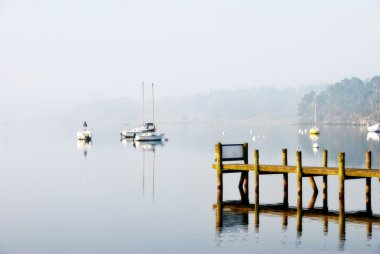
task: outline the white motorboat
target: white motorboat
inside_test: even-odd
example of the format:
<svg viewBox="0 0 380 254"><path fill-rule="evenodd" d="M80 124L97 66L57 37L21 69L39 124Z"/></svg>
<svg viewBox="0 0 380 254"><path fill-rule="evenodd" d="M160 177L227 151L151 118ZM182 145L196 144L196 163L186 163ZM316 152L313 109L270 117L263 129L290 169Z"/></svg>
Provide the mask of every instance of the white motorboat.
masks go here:
<svg viewBox="0 0 380 254"><path fill-rule="evenodd" d="M377 122L377 123L369 125L367 125L367 128L369 132L380 132L380 122Z"/></svg>
<svg viewBox="0 0 380 254"><path fill-rule="evenodd" d="M138 134L135 137L135 141L161 141L163 139L164 135L164 133L161 133L157 131L153 131L155 132L149 132Z"/></svg>
<svg viewBox="0 0 380 254"><path fill-rule="evenodd" d="M143 127L134 128L130 130L128 130L121 132L122 139L123 138L134 138L136 135L148 132L153 132L157 129L156 128L154 124L149 122L150 123L145 123Z"/></svg>
<svg viewBox="0 0 380 254"><path fill-rule="evenodd" d="M77 136L78 140L92 141L90 140L92 140L92 132L89 130L87 130L87 125L86 121L84 121L83 128L83 130L77 132Z"/></svg>

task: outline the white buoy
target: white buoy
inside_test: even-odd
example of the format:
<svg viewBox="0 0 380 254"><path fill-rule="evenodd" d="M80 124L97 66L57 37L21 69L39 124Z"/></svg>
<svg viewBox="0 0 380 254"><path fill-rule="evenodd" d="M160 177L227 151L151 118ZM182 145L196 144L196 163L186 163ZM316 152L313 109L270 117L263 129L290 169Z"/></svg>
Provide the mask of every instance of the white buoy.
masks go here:
<svg viewBox="0 0 380 254"><path fill-rule="evenodd" d="M256 137L254 135L252 138L253 141L256 141Z"/></svg>
<svg viewBox="0 0 380 254"><path fill-rule="evenodd" d="M313 143L313 148L319 148L319 147L318 143Z"/></svg>
<svg viewBox="0 0 380 254"><path fill-rule="evenodd" d="M251 135L252 133L253 135L253 129L252 129L249 131Z"/></svg>
<svg viewBox="0 0 380 254"><path fill-rule="evenodd" d="M222 133L223 136L227 134L227 131L223 130Z"/></svg>

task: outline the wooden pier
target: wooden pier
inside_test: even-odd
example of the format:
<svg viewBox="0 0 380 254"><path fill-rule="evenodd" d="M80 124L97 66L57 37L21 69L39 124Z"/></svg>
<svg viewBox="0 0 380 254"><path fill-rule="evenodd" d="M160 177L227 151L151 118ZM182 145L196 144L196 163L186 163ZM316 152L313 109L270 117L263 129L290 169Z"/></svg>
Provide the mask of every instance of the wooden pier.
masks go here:
<svg viewBox="0 0 380 254"><path fill-rule="evenodd" d="M323 149L322 163L322 167L302 166L302 155L301 151L296 151L296 165L292 166L288 165L288 158L287 149L282 149L282 165L264 165L259 163L259 150L254 150L253 154L254 164L248 164L248 144L224 144L218 143L215 147L215 163L212 167L217 170L217 186L218 190L223 190L223 178L224 174L233 173L241 173L239 185L240 191L245 203L249 203L248 197L249 185L249 171L254 171L254 204L259 206L259 195L260 175L279 174L283 175L283 207L289 207L288 198L289 194L288 187L288 174L296 174L297 184L297 207L302 208L302 198L303 186L302 179L308 177L313 189L315 198L318 193L318 189L315 182L314 177L323 177L322 191L323 193L323 210L328 212L328 176L339 176L339 181L338 191L339 195L339 212L344 214L345 210L345 180L365 179L365 188L366 212L368 216L372 216L371 197L371 178L378 178L380 181L380 173L379 169L372 169L371 164L371 152L367 150L366 157L366 169L345 168L345 153L342 152L338 154L338 167L328 167L328 151ZM314 206L315 201L310 203L309 208ZM230 163L233 161L243 161L240 163ZM221 198L223 196L221 191Z"/></svg>
<svg viewBox="0 0 380 254"><path fill-rule="evenodd" d="M338 154L338 167L328 167L328 150L323 150L321 167L304 166L302 163L302 155L301 151L296 151L296 165L292 166L288 165L288 158L287 149L282 149L282 165L264 165L259 163L259 151L254 149L253 154L254 164L248 164L248 144L224 144L218 143L215 147L215 163L211 166L217 170L217 203L213 206L216 210L216 227L220 229L223 225L223 211L236 212L236 211L243 212L247 217L248 212L254 212L255 227L259 226L259 213L282 213L284 217L284 225L286 225L288 216L296 216L297 220L297 235L302 232L302 216L323 218L326 227L328 219L338 220L340 241L345 239L345 224L346 220L364 223L367 223L367 233L369 237L372 232L372 223L380 224L380 216L372 214L371 199L371 178L378 178L380 182L380 169L372 169L371 162L371 151L366 152L366 169L352 168L346 168L345 163L345 153L342 152ZM283 204L263 205L259 205L259 197L260 175L268 175L271 174L279 174L283 175ZM366 208L364 212L345 213L345 180L365 179L365 192ZM238 185L241 197L241 202L223 202L223 176L230 173L240 173L241 177ZM339 211L329 211L328 206L328 176L339 176L338 190L339 196ZM296 207L289 207L288 174L295 174L297 181L297 203ZM314 192L307 209L303 209L302 199L303 185L302 181L306 176L309 180ZM315 182L314 177L323 177L322 190L323 207L319 208L314 208L315 201L319 191ZM249 204L249 171L253 171L254 175L254 204ZM235 161L242 161L236 164Z"/></svg>

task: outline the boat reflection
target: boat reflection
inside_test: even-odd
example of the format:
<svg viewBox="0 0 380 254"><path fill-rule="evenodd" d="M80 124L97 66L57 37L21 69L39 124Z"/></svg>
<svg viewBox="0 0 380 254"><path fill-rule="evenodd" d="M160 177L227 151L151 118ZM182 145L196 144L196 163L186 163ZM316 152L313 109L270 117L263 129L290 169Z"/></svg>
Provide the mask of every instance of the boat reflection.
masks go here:
<svg viewBox="0 0 380 254"><path fill-rule="evenodd" d="M92 141L88 140L78 140L77 142L77 146L78 150L79 150L83 151L84 161L85 180L84 186L85 190L84 191L86 196L87 194L87 158L88 152L91 148L92 144Z"/></svg>
<svg viewBox="0 0 380 254"><path fill-rule="evenodd" d="M309 134L309 138L313 141L317 141L319 137L318 135L314 134Z"/></svg>
<svg viewBox="0 0 380 254"><path fill-rule="evenodd" d="M91 149L92 145L92 141L86 140L78 140L77 142L77 146L78 150L84 151L83 152L84 156L87 157L87 154L90 149Z"/></svg>
<svg viewBox="0 0 380 254"><path fill-rule="evenodd" d="M380 135L378 133L374 132L368 132L367 135L367 141L370 142L370 141L377 142L380 140Z"/></svg>
<svg viewBox="0 0 380 254"><path fill-rule="evenodd" d="M145 151L155 151L155 148L158 147L162 147L165 145L163 141L162 140L156 141L136 141L132 138L125 138L121 139L121 141L124 146L132 146L136 148L138 148Z"/></svg>
<svg viewBox="0 0 380 254"><path fill-rule="evenodd" d="M134 146L135 148L134 139L132 138L123 138L122 140L121 138L121 143L125 146Z"/></svg>
<svg viewBox="0 0 380 254"><path fill-rule="evenodd" d="M134 144L136 148L139 148L145 151L155 151L155 148L158 147L163 147L164 145L165 144L161 141L145 141L143 142L135 141Z"/></svg>

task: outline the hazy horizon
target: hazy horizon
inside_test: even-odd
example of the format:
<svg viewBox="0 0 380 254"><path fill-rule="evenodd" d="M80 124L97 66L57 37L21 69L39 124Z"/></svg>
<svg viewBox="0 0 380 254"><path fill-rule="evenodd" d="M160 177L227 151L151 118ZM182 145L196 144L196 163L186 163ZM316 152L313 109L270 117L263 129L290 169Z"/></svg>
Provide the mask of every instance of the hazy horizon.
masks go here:
<svg viewBox="0 0 380 254"><path fill-rule="evenodd" d="M333 2L325 0L312 3L296 0L283 2L273 1L193 1L189 2L163 1L146 1L142 2L113 0L105 2L96 1L0 0L0 111L30 110L34 108L51 110L73 106L82 103L128 97L139 99L141 95L141 82L155 83L155 96L159 98L211 92L216 90L245 89L262 86L291 87L313 84L325 84L337 82L347 77L372 78L380 69L380 25L380 3L374 0L358 1L337 0Z"/></svg>

